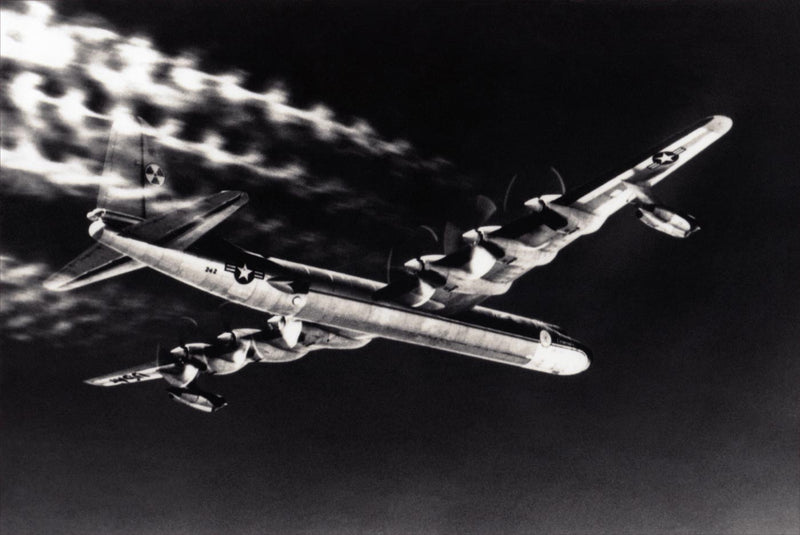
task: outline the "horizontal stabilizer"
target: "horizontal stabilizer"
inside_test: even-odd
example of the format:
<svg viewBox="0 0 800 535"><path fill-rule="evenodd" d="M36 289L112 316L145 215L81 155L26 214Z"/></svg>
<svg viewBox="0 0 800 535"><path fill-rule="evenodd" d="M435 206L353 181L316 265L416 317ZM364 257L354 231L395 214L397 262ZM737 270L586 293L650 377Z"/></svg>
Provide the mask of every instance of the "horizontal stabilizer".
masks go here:
<svg viewBox="0 0 800 535"><path fill-rule="evenodd" d="M65 291L84 286L133 271L145 266L99 244L94 244L65 266L45 280L44 285L50 291Z"/></svg>
<svg viewBox="0 0 800 535"><path fill-rule="evenodd" d="M221 223L230 216L248 201L247 193L232 191L224 191L198 201L188 206L140 222L129 226L122 231L124 236L181 250L188 247ZM67 291L141 268L143 265L117 252L111 250L99 244L95 244L44 282L45 287L54 291ZM91 212L92 219L104 218L103 209Z"/></svg>

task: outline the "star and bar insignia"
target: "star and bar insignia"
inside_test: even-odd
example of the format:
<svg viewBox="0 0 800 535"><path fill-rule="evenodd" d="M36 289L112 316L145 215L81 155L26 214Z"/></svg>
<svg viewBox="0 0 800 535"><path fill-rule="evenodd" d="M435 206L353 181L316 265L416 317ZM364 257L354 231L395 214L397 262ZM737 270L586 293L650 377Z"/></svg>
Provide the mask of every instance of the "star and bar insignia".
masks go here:
<svg viewBox="0 0 800 535"><path fill-rule="evenodd" d="M652 158L653 162L646 168L650 169L654 169L662 166L666 166L671 164L678 160L680 154L686 150L684 147L680 147L672 151L664 151L656 153Z"/></svg>
<svg viewBox="0 0 800 535"><path fill-rule="evenodd" d="M138 382L149 377L147 374L141 373L137 371L119 376L119 377L112 378L109 382L114 383L112 384L125 383Z"/></svg>
<svg viewBox="0 0 800 535"><path fill-rule="evenodd" d="M264 279L265 275L263 271L255 270L248 267L246 263L240 266L230 263L225 263L225 271L228 272L233 273L235 280L241 284L248 284L255 279Z"/></svg>

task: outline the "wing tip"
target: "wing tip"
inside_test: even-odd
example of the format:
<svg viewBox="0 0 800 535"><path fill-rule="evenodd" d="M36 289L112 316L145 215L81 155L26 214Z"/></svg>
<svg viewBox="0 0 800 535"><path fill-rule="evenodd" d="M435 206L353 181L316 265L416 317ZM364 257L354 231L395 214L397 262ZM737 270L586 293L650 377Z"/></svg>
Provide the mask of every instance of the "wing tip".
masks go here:
<svg viewBox="0 0 800 535"><path fill-rule="evenodd" d="M723 135L729 131L732 127L733 121L730 117L723 115L714 115L709 117L708 116L708 121L705 127L708 131L714 132L720 135Z"/></svg>
<svg viewBox="0 0 800 535"><path fill-rule="evenodd" d="M94 377L96 378L91 378L83 380L83 383L93 386L109 386L106 384L104 384L103 379L102 377Z"/></svg>
<svg viewBox="0 0 800 535"><path fill-rule="evenodd" d="M64 292L71 289L69 282L73 279L59 272L53 274L43 281L42 285L47 290L55 292Z"/></svg>

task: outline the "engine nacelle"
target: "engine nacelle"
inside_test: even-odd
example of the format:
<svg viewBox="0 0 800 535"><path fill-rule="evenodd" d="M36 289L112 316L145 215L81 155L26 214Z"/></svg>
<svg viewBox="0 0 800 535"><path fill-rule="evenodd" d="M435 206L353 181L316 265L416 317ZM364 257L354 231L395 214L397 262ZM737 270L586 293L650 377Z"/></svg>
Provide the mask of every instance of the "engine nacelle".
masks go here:
<svg viewBox="0 0 800 535"><path fill-rule="evenodd" d="M251 351L253 342L249 339L235 341L233 347L226 351L222 351L212 356L207 356L206 361L209 373L220 375L225 375L235 373L249 363L248 358Z"/></svg>
<svg viewBox="0 0 800 535"><path fill-rule="evenodd" d="M413 278L411 283L407 292L401 295L397 296L396 301L407 306L416 308L430 301L435 293L436 289L432 284L424 280L423 276L418 275Z"/></svg>
<svg viewBox="0 0 800 535"><path fill-rule="evenodd" d="M437 272L446 279L474 281L480 279L491 270L504 253L488 244L476 243L447 256L439 255L425 255L417 259L412 259L405 263L405 267L411 271L419 272L429 270Z"/></svg>
<svg viewBox="0 0 800 535"><path fill-rule="evenodd" d="M469 247L469 260L462 268L466 274L466 278L473 280L482 278L485 275L494 267L498 257L483 244L477 244Z"/></svg>
<svg viewBox="0 0 800 535"><path fill-rule="evenodd" d="M405 263L406 271L399 273L390 284L376 291L372 296L377 300L389 301L411 307L418 307L428 303L433 303L432 299L437 289L443 287L447 281L445 276L435 271L427 269L427 263L431 258L440 259L443 255L431 255L411 260Z"/></svg>
<svg viewBox="0 0 800 535"><path fill-rule="evenodd" d="M307 354L308 349L305 347L294 349L287 349L274 341L254 341L253 345L258 362L267 363L275 363L288 362L300 359Z"/></svg>
<svg viewBox="0 0 800 535"><path fill-rule="evenodd" d="M350 338L316 325L304 324L297 320L288 320L287 326L294 322L302 327L302 332L296 336L295 343L289 345L283 336L276 336L270 339L254 339L253 344L258 361L268 363L287 362L299 359L306 355L309 351L328 348L337 349L353 349L362 347L371 341L371 337L357 338Z"/></svg>
<svg viewBox="0 0 800 535"><path fill-rule="evenodd" d="M305 345L313 349L321 349L325 348L336 349L355 349L365 346L372 338L368 336L357 338L351 338L337 333L320 326L310 325L305 325L303 332Z"/></svg>
<svg viewBox="0 0 800 535"><path fill-rule="evenodd" d="M219 334L214 344L200 343L194 343L184 344L169 351L175 360L181 362L185 369L192 365L203 372L220 375L235 373L248 364L250 356L253 350L251 337L260 331L257 329L236 329ZM184 386L186 385L171 381L165 376L168 382L177 386ZM177 372L182 370L178 367Z"/></svg>
<svg viewBox="0 0 800 535"><path fill-rule="evenodd" d="M681 215L663 206L654 204L642 204L637 207L636 216L644 224L660 232L676 238L685 238L700 229L699 225L695 222L694 218L688 215Z"/></svg>
<svg viewBox="0 0 800 535"><path fill-rule="evenodd" d="M226 400L221 396L194 388L190 389L171 387L167 391L171 399L197 410L208 413L217 411L227 405Z"/></svg>

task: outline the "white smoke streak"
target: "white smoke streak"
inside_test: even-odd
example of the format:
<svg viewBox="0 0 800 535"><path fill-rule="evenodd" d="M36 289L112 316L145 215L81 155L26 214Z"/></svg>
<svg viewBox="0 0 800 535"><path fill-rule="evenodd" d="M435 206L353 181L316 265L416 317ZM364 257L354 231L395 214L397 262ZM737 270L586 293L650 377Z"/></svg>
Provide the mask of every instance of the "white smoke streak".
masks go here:
<svg viewBox="0 0 800 535"><path fill-rule="evenodd" d="M146 331L145 324L158 320L166 321L191 313L179 303L172 303L168 310L159 311L160 296L149 293L127 294L120 291L118 283L108 282L77 292L51 292L42 287L42 281L51 274L52 268L41 262L26 262L11 254L0 254L0 329L5 338L25 343L40 338L64 344L81 345L90 345L109 336L129 336L129 332ZM102 330L95 329L101 322L104 326ZM80 330L80 338L72 337Z"/></svg>
<svg viewBox="0 0 800 535"><path fill-rule="evenodd" d="M199 196L235 186L252 192L273 184L296 215L312 199L318 216L347 211L365 227L374 222L384 223L400 210L368 189L371 184L420 172L427 178L449 165L443 158L420 158L408 141L384 139L365 119L341 122L330 107L321 103L305 108L292 105L289 90L279 84L259 92L244 87L246 72L205 73L198 58L187 54L175 56L162 53L147 36L124 36L100 20L81 22L59 18L51 6L39 1L0 7L0 54L3 60L4 88L0 93L2 141L0 164L4 197L28 196L60 201L65 195L93 197L99 183L120 187L120 194L141 195L126 188L123 176L99 175L112 123L123 131L140 128L133 118L144 107L156 112L152 133L179 163L179 172L172 168L170 176L188 182L175 190L192 191L179 199L151 198L153 209L161 212L186 206ZM27 263L22 252L0 257L0 322L4 335L16 340L70 335L84 325L105 324L98 337L132 329L155 309L156 295L127 295L119 289L122 282L110 281L72 293L49 293L40 284L56 267L39 260ZM351 257L364 257L357 244L339 236L336 249L329 246L332 238L325 230L292 228L287 222L287 213L258 213L241 212L242 229L231 231L230 239L280 234L275 247L303 251L309 260L339 251L352 251ZM362 169L379 160L377 168L353 178L328 165L332 155L348 160L344 169ZM180 303L170 303L171 310L180 310ZM170 179L160 193L175 185ZM114 314L120 321L108 322Z"/></svg>
<svg viewBox="0 0 800 535"><path fill-rule="evenodd" d="M49 4L27 1L24 12L7 9L0 10L0 54L20 67L7 87L7 98L15 113L4 118L2 167L6 170L37 174L43 182L26 185L22 193L51 196L58 191L91 195L99 179L90 169L94 168L101 144L110 124L121 115L130 115L138 102L146 102L162 110L166 116L156 130L160 142L168 148L196 156L211 168L238 166L259 177L276 180L323 180L327 177L310 177L302 161L273 163L252 147L240 154L225 149L226 140L221 133L208 130L197 140L187 140L180 134L186 125L180 118L205 103L221 112L215 123L236 127L253 109L260 110L261 119L274 126L279 134L287 126L304 128L311 137L323 143L344 140L367 155L412 156L413 150L409 142L384 140L365 120L357 119L350 125L338 121L330 108L321 104L305 109L290 105L286 88L274 87L260 93L243 88L243 72L212 74L200 69L198 58L187 55L169 56L157 50L148 38L141 36L124 36L109 29L58 19ZM108 94L110 102L105 113L99 113L86 106L90 96L85 83L86 77ZM41 151L42 138L71 147L71 153L84 153L53 158ZM413 159L408 163L427 168L437 168L441 161ZM64 91L44 92L43 85L54 78ZM65 131L54 135L54 124Z"/></svg>
<svg viewBox="0 0 800 535"><path fill-rule="evenodd" d="M39 2L30 2L27 6L27 15L8 10L3 10L0 20L2 31L0 38L0 46L3 56L25 62L29 64L58 69L62 69L68 66L75 56L75 42L70 32L65 32L63 27L54 26L50 24L53 14L53 10L49 5Z"/></svg>
<svg viewBox="0 0 800 535"><path fill-rule="evenodd" d="M72 158L62 162L55 162L44 158L28 140L22 140L15 149L3 150L0 154L0 164L3 168L16 170L46 176L51 183L58 186L95 186L100 184L101 177L96 175L86 167L86 162L77 158ZM102 182L109 183L112 177L102 177ZM122 183L121 178L114 181Z"/></svg>

